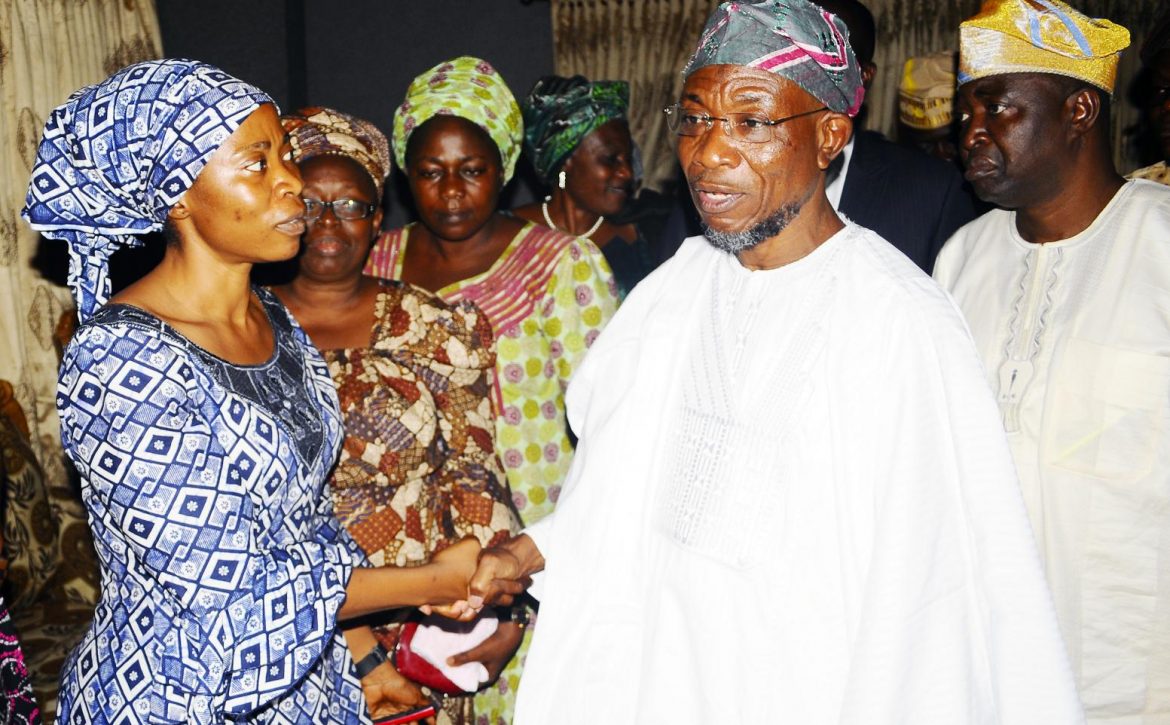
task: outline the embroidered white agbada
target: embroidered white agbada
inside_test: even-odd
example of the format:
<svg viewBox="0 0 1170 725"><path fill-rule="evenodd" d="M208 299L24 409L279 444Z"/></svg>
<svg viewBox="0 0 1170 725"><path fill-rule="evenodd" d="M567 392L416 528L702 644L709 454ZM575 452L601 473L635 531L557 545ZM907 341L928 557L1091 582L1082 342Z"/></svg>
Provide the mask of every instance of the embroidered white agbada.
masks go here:
<svg viewBox="0 0 1170 725"><path fill-rule="evenodd" d="M1027 243L1016 232L1015 213L995 210L957 231L940 254L934 276L950 291L965 314L995 392L1021 480L1021 484L1089 722L1116 725L1170 725L1170 188L1145 181L1130 181L1123 186L1090 227L1071 239L1039 245Z"/></svg>
<svg viewBox="0 0 1170 725"><path fill-rule="evenodd" d="M540 620L518 695L517 725L591 723L842 723L871 725L1058 724L1082 722L1076 695L996 411L969 337L954 307L935 284L894 248L869 231L850 224L808 256L780 269L750 272L700 238L690 238L673 258L636 288L589 354L569 389L569 414L581 444L556 512L528 530L545 557Z"/></svg>

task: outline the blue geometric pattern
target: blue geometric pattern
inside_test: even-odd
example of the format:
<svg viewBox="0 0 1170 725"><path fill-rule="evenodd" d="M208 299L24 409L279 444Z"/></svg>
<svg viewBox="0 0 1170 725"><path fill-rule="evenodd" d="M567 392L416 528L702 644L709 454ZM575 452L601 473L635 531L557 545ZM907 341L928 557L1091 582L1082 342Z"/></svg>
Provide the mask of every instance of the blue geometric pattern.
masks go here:
<svg viewBox="0 0 1170 725"><path fill-rule="evenodd" d="M259 105L273 102L268 95L210 65L190 60L152 60L129 66L97 84L80 89L53 111L45 125L22 214L35 231L69 242L70 262L69 282L83 322L109 298L108 259L119 246L141 246L141 234L161 230L170 209L192 184L212 154Z"/></svg>
<svg viewBox="0 0 1170 725"><path fill-rule="evenodd" d="M82 476L82 491L102 568L101 598L91 628L66 662L61 682L61 723L222 722L226 719L269 723L368 723L364 699L336 619L353 566L365 566L364 555L336 520L325 481L340 446L341 426L336 394L326 366L299 327L269 292L258 290L278 341L273 359L259 366L236 366L212 356L148 313L121 304L104 307L78 330L64 357L57 399L65 449Z"/></svg>

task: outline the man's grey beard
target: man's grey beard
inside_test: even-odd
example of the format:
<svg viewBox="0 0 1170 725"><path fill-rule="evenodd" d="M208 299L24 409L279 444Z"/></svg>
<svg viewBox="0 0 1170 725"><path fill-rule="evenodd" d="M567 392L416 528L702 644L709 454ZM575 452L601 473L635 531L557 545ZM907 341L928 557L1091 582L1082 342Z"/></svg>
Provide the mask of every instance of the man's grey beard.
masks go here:
<svg viewBox="0 0 1170 725"><path fill-rule="evenodd" d="M713 229L703 222L702 226L703 234L712 245L724 252L735 254L752 249L764 241L780 234L799 214L815 190L815 186L811 186L801 199L782 206L766 218L749 229L738 232L721 232Z"/></svg>

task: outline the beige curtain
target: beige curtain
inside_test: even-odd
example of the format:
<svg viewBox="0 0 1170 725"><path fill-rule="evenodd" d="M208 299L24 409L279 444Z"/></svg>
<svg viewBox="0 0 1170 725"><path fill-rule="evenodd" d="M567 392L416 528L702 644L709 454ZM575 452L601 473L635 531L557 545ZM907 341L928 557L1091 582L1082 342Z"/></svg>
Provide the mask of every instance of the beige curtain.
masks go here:
<svg viewBox="0 0 1170 725"><path fill-rule="evenodd" d="M707 16L717 4L717 0L552 0L551 5L556 73L563 75L581 74L591 79L624 79L630 82L631 102L630 123L632 136L641 149L644 163L644 186L660 190L674 178L676 165L673 143L669 136L661 109L677 100L681 87L680 71L693 49Z"/></svg>
<svg viewBox="0 0 1170 725"><path fill-rule="evenodd" d="M717 5L717 0L551 0L556 72L561 75L581 74L592 79L625 79L631 82L631 130L645 157L647 186L658 189L673 177L675 165L672 141L668 138L660 109L676 100L681 84L679 72L694 47L709 12ZM893 137L896 120L896 92L905 58L957 47L958 24L978 11L982 0L863 0L877 20L878 38L875 62L879 68L868 97L868 126ZM1113 111L1114 148L1119 167L1126 172L1138 166L1127 131L1137 123L1139 112L1124 96L1138 69L1137 50L1155 14L1167 0L1072 0L1071 4L1090 16L1106 17L1131 29L1135 43L1122 59Z"/></svg>
<svg viewBox="0 0 1170 725"><path fill-rule="evenodd" d="M99 80L126 64L159 55L161 44L153 0L0 0L0 180L0 443L4 444L1 470L5 484L5 551L8 561L5 593L24 646L40 702L50 723L55 707L57 672L68 648L74 644L96 598L97 570L83 510L63 461L54 401L60 346L68 339L75 316L67 289L43 277L34 260L47 255L63 262L61 250L31 231L19 216L43 122L49 111L76 89Z"/></svg>

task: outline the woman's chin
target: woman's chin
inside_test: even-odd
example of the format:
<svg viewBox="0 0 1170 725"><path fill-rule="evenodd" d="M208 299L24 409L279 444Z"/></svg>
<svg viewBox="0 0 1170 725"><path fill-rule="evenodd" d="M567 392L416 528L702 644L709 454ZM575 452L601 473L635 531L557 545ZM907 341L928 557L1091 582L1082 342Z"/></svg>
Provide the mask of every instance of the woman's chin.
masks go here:
<svg viewBox="0 0 1170 725"><path fill-rule="evenodd" d="M348 269L334 260L311 260L303 256L300 261L298 268L298 275L308 281L322 283L336 283L361 276L361 265Z"/></svg>
<svg viewBox="0 0 1170 725"><path fill-rule="evenodd" d="M262 251L263 257L254 261L257 263L280 262L289 260L297 256L300 250L300 237L280 234L274 242Z"/></svg>
<svg viewBox="0 0 1170 725"><path fill-rule="evenodd" d="M433 236L448 242L460 242L465 241L477 234L483 228L483 224L477 226L472 224L447 225L437 224L426 224L427 228Z"/></svg>

